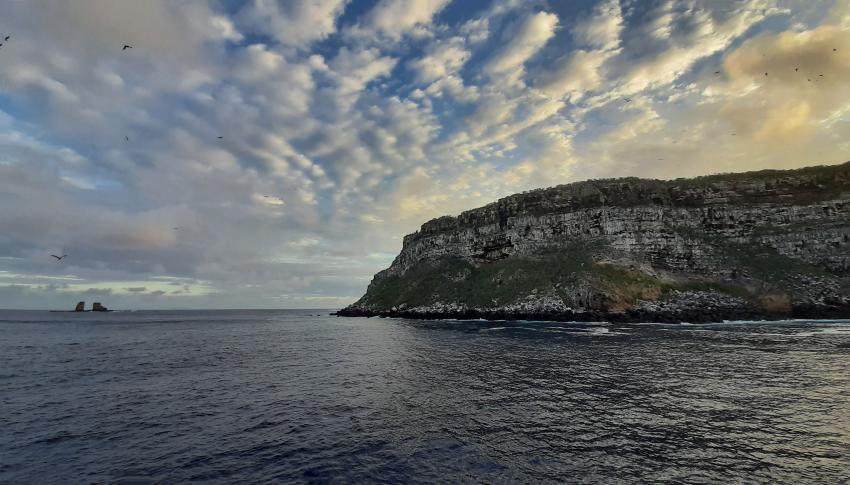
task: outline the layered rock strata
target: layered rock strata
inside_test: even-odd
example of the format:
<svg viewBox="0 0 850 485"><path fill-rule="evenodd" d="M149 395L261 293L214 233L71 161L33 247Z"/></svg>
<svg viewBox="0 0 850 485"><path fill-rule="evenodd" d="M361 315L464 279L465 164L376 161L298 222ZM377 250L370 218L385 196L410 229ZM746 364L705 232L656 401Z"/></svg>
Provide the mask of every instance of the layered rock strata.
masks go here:
<svg viewBox="0 0 850 485"><path fill-rule="evenodd" d="M425 223L420 230L404 238L402 250L389 268L376 274L364 297L338 314L444 318L646 321L716 321L738 319L819 318L850 318L850 162L840 165L719 175L666 181L629 178L585 181L513 195L454 217L445 216Z"/></svg>

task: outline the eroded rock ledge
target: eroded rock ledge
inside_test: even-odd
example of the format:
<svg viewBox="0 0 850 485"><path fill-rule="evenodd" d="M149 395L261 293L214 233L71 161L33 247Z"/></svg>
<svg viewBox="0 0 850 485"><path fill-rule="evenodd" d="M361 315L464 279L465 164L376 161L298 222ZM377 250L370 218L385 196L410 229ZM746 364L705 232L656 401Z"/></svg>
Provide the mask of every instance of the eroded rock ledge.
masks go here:
<svg viewBox="0 0 850 485"><path fill-rule="evenodd" d="M587 181L514 195L455 217L442 217L425 223L419 231L405 237L402 250L389 268L376 274L363 298L337 313L344 316L395 316L415 318L460 318L688 322L796 318L850 318L850 163L788 171L765 171L665 181L632 178Z"/></svg>

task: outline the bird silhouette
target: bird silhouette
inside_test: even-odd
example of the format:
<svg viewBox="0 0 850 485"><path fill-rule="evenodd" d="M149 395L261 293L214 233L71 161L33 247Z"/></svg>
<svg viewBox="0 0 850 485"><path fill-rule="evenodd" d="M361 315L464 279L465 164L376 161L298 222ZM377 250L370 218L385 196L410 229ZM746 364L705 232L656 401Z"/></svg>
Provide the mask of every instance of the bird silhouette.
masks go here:
<svg viewBox="0 0 850 485"><path fill-rule="evenodd" d="M8 35L4 37L4 41L6 41L10 40L10 37L12 36Z"/></svg>
<svg viewBox="0 0 850 485"><path fill-rule="evenodd" d="M129 141L129 137L125 135L125 139L128 143Z"/></svg>
<svg viewBox="0 0 850 485"><path fill-rule="evenodd" d="M219 136L216 138L220 139L223 139L223 136Z"/></svg>
<svg viewBox="0 0 850 485"><path fill-rule="evenodd" d="M766 76L768 76L768 73L766 72L763 74Z"/></svg>
<svg viewBox="0 0 850 485"><path fill-rule="evenodd" d="M626 103L628 103L632 101L632 99L630 98L623 98Z"/></svg>
<svg viewBox="0 0 850 485"><path fill-rule="evenodd" d="M125 44L124 46L123 44L122 51L125 50L134 48L130 45Z"/></svg>
<svg viewBox="0 0 850 485"><path fill-rule="evenodd" d="M799 68L795 67L795 72L798 72Z"/></svg>
<svg viewBox="0 0 850 485"><path fill-rule="evenodd" d="M61 255L63 256L59 256L51 254L52 257L56 258L57 261L61 261L63 259L68 255L66 254Z"/></svg>
<svg viewBox="0 0 850 485"><path fill-rule="evenodd" d="M714 74L720 74L720 71L715 71Z"/></svg>
<svg viewBox="0 0 850 485"><path fill-rule="evenodd" d="M819 77L823 77L824 75L823 74L819 74Z"/></svg>

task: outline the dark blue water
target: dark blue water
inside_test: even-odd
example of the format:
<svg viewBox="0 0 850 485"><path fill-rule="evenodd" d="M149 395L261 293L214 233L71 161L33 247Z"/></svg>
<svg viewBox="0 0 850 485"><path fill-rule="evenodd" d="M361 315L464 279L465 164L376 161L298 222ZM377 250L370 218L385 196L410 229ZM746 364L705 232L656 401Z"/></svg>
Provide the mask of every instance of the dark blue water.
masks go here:
<svg viewBox="0 0 850 485"><path fill-rule="evenodd" d="M62 314L39 312L0 312L0 483L172 483L193 480L217 482L509 482L846 483L850 477L850 323L805 323L696 326L650 326L461 322L424 322L315 316L319 311L219 311Z"/></svg>

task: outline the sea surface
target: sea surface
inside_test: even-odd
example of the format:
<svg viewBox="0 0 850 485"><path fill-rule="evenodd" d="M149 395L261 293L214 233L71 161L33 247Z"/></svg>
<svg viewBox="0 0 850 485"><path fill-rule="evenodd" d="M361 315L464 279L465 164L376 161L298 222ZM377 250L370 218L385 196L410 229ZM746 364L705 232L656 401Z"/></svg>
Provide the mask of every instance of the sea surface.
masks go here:
<svg viewBox="0 0 850 485"><path fill-rule="evenodd" d="M338 318L319 310L290 311L181 311L94 313L0 312L0 482L7 483L282 483L553 482L582 483L848 483L850 479L850 322L729 323L708 325L627 325Z"/></svg>

